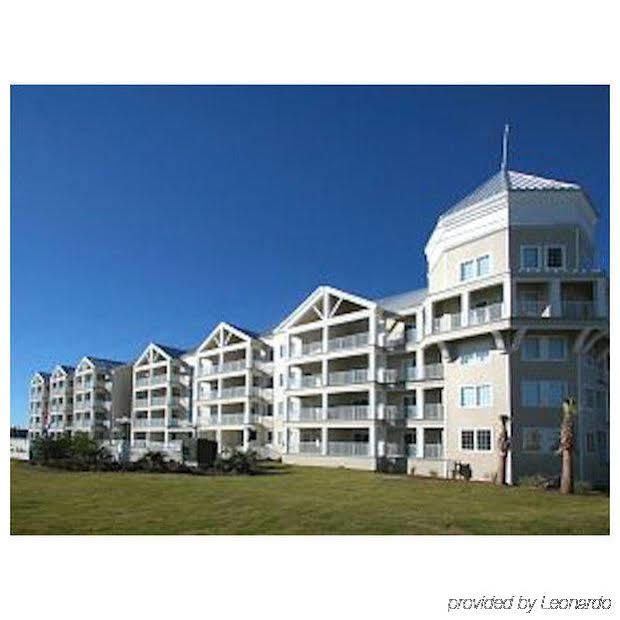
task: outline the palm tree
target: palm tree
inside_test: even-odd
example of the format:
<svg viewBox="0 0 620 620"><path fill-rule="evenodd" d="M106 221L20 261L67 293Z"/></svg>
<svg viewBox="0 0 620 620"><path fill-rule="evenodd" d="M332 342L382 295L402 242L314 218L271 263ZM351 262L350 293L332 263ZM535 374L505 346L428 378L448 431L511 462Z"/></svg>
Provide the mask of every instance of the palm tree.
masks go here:
<svg viewBox="0 0 620 620"><path fill-rule="evenodd" d="M574 441L575 443L574 430L574 423L577 413L577 407L575 398L566 398L563 402L562 407L563 413L560 431L560 439L558 453L562 455L562 468L560 490L562 494L572 494L574 490L573 461Z"/></svg>
<svg viewBox="0 0 620 620"><path fill-rule="evenodd" d="M508 451L510 448L510 440L507 433L506 424L509 417L505 415L499 416L500 428L497 438L498 458L498 469L496 479L496 485L504 485L506 476L506 464Z"/></svg>

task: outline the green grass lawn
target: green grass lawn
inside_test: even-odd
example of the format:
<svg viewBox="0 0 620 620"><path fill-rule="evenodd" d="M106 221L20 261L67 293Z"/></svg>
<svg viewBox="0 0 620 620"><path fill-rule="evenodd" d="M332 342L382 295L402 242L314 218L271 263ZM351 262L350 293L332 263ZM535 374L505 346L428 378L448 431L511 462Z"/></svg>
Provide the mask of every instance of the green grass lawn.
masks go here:
<svg viewBox="0 0 620 620"><path fill-rule="evenodd" d="M273 475L201 477L185 475L124 473L78 473L52 470L12 461L11 468L11 534L607 534L609 530L609 497L599 494L563 496L558 493L522 488L500 488L484 483L468 483L336 469L279 466L271 469Z"/></svg>

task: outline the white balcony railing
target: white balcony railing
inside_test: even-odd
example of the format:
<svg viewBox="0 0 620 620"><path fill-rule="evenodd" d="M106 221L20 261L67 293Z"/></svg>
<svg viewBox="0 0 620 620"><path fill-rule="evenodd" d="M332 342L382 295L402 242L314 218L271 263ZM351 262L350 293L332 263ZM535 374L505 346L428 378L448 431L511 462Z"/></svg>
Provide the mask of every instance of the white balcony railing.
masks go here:
<svg viewBox="0 0 620 620"><path fill-rule="evenodd" d="M220 396L222 399L237 398L242 398L246 396L247 393L245 385L236 387L222 388Z"/></svg>
<svg viewBox="0 0 620 620"><path fill-rule="evenodd" d="M368 405L345 405L343 406L336 406L328 407L327 414L328 420L342 420L347 421L368 420L369 418L370 409Z"/></svg>
<svg viewBox="0 0 620 620"><path fill-rule="evenodd" d="M233 413L231 414L222 414L221 418L222 422L222 425L241 425L244 423L245 413Z"/></svg>
<svg viewBox="0 0 620 620"><path fill-rule="evenodd" d="M137 428L149 428L156 427L158 428L165 427L165 418L161 417L156 418L133 418L132 425Z"/></svg>
<svg viewBox="0 0 620 620"><path fill-rule="evenodd" d="M322 387L322 375L318 374L311 375L302 375L298 377L289 377L288 385L288 389L315 388Z"/></svg>
<svg viewBox="0 0 620 620"><path fill-rule="evenodd" d="M367 332L345 336L329 339L328 344L328 351L337 351L367 346L369 341L369 334Z"/></svg>
<svg viewBox="0 0 620 620"><path fill-rule="evenodd" d="M151 407L161 407L165 406L167 401L167 397L165 396L153 396L151 397L151 401L150 403Z"/></svg>
<svg viewBox="0 0 620 620"><path fill-rule="evenodd" d="M400 443L390 443L385 443L385 456L392 457L400 456L404 454L404 449Z"/></svg>
<svg viewBox="0 0 620 620"><path fill-rule="evenodd" d="M323 352L323 345L322 341L313 341L311 342L303 343L301 349L301 356L307 356L312 355L319 354Z"/></svg>
<svg viewBox="0 0 620 620"><path fill-rule="evenodd" d="M242 371L246 369L246 362L243 358L243 360L236 360L222 363L218 372L223 373Z"/></svg>
<svg viewBox="0 0 620 620"><path fill-rule="evenodd" d="M134 382L136 387L145 387L149 385L150 381L149 377L137 377Z"/></svg>
<svg viewBox="0 0 620 620"><path fill-rule="evenodd" d="M365 383L369 381L369 373L368 369L365 368L361 369L356 369L329 373L329 386L337 386L353 384Z"/></svg>
<svg viewBox="0 0 620 620"><path fill-rule="evenodd" d="M427 380L442 379L444 375L443 365L439 362L434 364L427 364L418 368L419 367L411 366L406 368L406 377L407 381L416 381Z"/></svg>
<svg viewBox="0 0 620 620"><path fill-rule="evenodd" d="M446 313L439 317L432 318L432 333L439 333L453 330L461 327L462 321L461 312L457 313Z"/></svg>
<svg viewBox="0 0 620 620"><path fill-rule="evenodd" d="M321 454L321 446L320 441L307 441L303 442L299 442L298 447L298 454Z"/></svg>
<svg viewBox="0 0 620 620"><path fill-rule="evenodd" d="M328 442L328 454L335 456L369 456L369 446L368 442L355 442L337 441L335 442Z"/></svg>
<svg viewBox="0 0 620 620"><path fill-rule="evenodd" d="M150 384L153 385L165 384L168 383L168 377L167 373L163 373L159 374L155 374L151 376L150 380Z"/></svg>
<svg viewBox="0 0 620 620"><path fill-rule="evenodd" d="M480 325L499 320L504 316L503 303L494 303L486 306L470 309L469 314L469 326L473 326Z"/></svg>
<svg viewBox="0 0 620 620"><path fill-rule="evenodd" d="M323 407L302 407L300 410L294 411L289 412L289 421L309 422L318 421L323 419Z"/></svg>

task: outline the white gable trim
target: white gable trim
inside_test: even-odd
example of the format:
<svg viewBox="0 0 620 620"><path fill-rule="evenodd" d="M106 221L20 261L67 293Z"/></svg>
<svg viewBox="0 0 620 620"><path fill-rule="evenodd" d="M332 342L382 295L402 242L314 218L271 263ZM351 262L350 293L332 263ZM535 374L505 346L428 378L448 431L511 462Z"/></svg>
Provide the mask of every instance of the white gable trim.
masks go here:
<svg viewBox="0 0 620 620"><path fill-rule="evenodd" d="M226 322L222 321L214 328L200 345L196 351L200 353L203 352L203 348L213 340L218 334L222 334L223 330L225 330L237 336L246 342L250 342L254 339L249 335ZM221 338L217 343L219 349L220 348L227 346L227 343L223 342Z"/></svg>

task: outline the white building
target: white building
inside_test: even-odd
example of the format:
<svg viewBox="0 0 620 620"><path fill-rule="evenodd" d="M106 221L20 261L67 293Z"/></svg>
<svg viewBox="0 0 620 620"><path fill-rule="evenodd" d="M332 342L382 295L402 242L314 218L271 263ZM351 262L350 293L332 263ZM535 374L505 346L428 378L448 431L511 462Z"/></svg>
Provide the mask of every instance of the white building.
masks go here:
<svg viewBox="0 0 620 620"><path fill-rule="evenodd" d="M595 266L595 229L599 216L579 185L502 169L440 217L426 245L427 287L375 300L330 286L319 286L271 331L260 334L221 322L195 350L184 351L151 343L133 364L133 396L130 437L134 449L159 448L179 452L181 439L195 435L216 440L220 448L258 448L294 464L407 471L430 476L449 477L457 463L470 464L474 479L491 480L497 470L497 438L503 417L511 439L506 475L510 483L525 475L558 472L557 441L562 399L572 395L578 400L578 478L605 483L609 475L609 348L608 277ZM50 419L67 413L67 391L59 413L54 389L72 390L73 370L57 366L51 378ZM46 376L37 372L31 383L31 434L45 418L35 406L45 395Z"/></svg>
<svg viewBox="0 0 620 620"><path fill-rule="evenodd" d="M10 432L10 458L18 460L29 460L29 451L30 447L29 430L26 428L11 427Z"/></svg>

